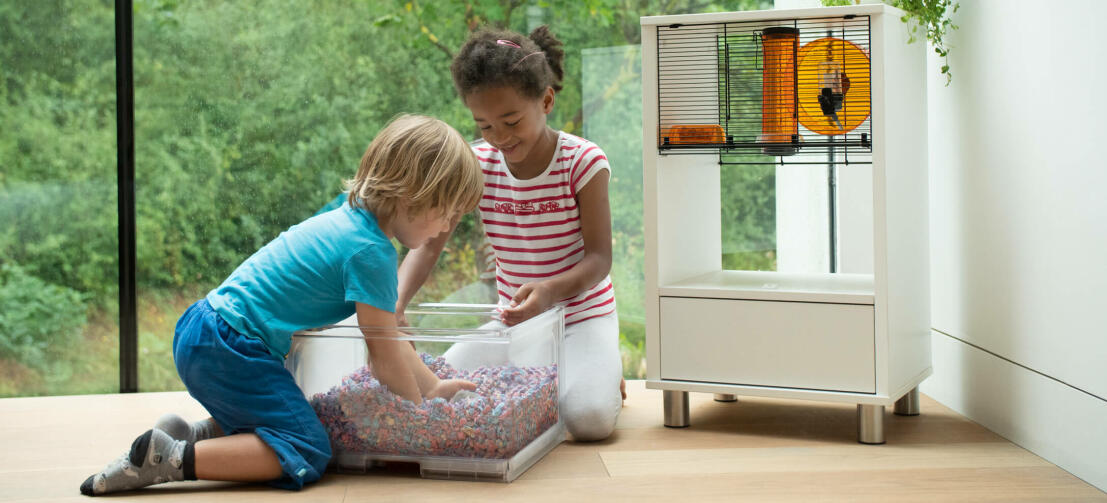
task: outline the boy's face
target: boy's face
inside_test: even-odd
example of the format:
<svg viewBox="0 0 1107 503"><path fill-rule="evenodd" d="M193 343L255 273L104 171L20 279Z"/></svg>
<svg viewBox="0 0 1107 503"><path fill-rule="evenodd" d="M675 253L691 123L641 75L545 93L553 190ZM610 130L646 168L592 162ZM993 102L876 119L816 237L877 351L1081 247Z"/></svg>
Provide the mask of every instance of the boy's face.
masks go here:
<svg viewBox="0 0 1107 503"><path fill-rule="evenodd" d="M545 136L547 114L551 112L554 102L554 91L549 87L541 97L535 99L523 97L511 87L496 87L473 92L465 97L465 102L481 132L483 139L502 152L504 157L511 166L545 166L550 160L543 158L540 146L541 142L549 140Z"/></svg>
<svg viewBox="0 0 1107 503"><path fill-rule="evenodd" d="M434 209L418 214L410 214L406 206L401 205L396 211L391 227L394 237L407 248L414 249L421 247L440 234L450 229L451 217L448 213L440 209Z"/></svg>

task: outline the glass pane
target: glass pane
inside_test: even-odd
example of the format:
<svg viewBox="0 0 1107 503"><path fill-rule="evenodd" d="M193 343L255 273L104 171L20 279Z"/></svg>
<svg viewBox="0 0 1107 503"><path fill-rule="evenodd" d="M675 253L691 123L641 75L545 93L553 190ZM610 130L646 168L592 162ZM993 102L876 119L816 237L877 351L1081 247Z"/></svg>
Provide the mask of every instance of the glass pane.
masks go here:
<svg viewBox="0 0 1107 503"><path fill-rule="evenodd" d="M720 175L722 214L722 269L729 270L777 271L776 226L776 167L770 164L723 165ZM736 156L728 159L732 162L747 161Z"/></svg>
<svg viewBox="0 0 1107 503"><path fill-rule="evenodd" d="M283 2L136 2L135 6L135 37L140 386L143 391L182 389L172 361L171 346L175 323L187 306L218 285L242 261L286 229L334 205L346 179L352 178L367 144L386 122L400 112L428 113L448 120L465 131L474 130L452 93L447 58L427 43L404 9L354 1L311 5ZM479 283L480 229L471 215L466 217L417 301L464 298L475 303L482 293L480 286L453 296L464 285Z"/></svg>
<svg viewBox="0 0 1107 503"><path fill-rule="evenodd" d="M580 101L566 106L564 90L559 97L558 107L566 108L579 107L583 121L581 134L603 148L611 164L610 197L612 216L613 260L611 276L616 289L620 326L620 344L625 378L645 379L644 308L644 256L642 171L641 60L638 17L648 15L689 13L713 10L743 10L771 8L771 2L735 1L706 6L688 2L675 2L664 7L647 2L635 11L610 12L610 21L621 29L605 31L587 30L579 42L581 66L580 83L582 89ZM731 190L747 193L756 201L755 205L747 207L723 200L723 213L742 225L724 229L724 250L748 261L752 257L757 263L775 266L774 237L772 233L773 173L771 167L750 172L723 171L723 185ZM560 18L583 14L572 9L558 10ZM566 18L552 25L560 29L574 24ZM566 41L568 60L571 67L575 54ZM572 82L575 76L569 75L566 82ZM557 34L566 40L562 32Z"/></svg>
<svg viewBox="0 0 1107 503"><path fill-rule="evenodd" d="M46 2L0 2L0 150L0 396L49 395L116 392L119 388L118 349L118 271L114 21L111 3L90 0Z"/></svg>
<svg viewBox="0 0 1107 503"><path fill-rule="evenodd" d="M621 80L609 78L612 73L638 76L641 72L641 52L639 44L582 50L582 68L583 102L596 104L584 110L583 135L603 148L611 164L612 172L609 184L612 219L613 259L611 275L616 291L620 325L620 342L623 355L624 375L629 378L645 378L644 327L644 251L642 173L641 169L642 143L641 82L639 78Z"/></svg>
<svg viewBox="0 0 1107 503"><path fill-rule="evenodd" d="M625 335L641 350L642 272L640 141L639 57L613 53L604 58L619 58L619 66L585 68L585 49L639 44L639 17L672 8L668 13L772 7L767 1L645 3L629 9L572 2L527 2L525 6L505 8L498 2L432 2L390 3L343 1L309 4L267 1L245 3L216 1L168 2L136 0L135 14L140 381L142 390L179 389L170 352L174 323L185 308L223 280L243 260L282 231L319 211L342 190L341 180L352 177L366 145L389 119L403 111L439 116L469 138L480 137L470 113L456 96L449 72L451 58L473 29L488 24L525 32L549 23L566 49L565 86L548 121L551 127L593 139L613 157L612 199L616 261L612 268ZM412 302L495 302L494 265L478 219L469 214L459 225L430 278Z"/></svg>

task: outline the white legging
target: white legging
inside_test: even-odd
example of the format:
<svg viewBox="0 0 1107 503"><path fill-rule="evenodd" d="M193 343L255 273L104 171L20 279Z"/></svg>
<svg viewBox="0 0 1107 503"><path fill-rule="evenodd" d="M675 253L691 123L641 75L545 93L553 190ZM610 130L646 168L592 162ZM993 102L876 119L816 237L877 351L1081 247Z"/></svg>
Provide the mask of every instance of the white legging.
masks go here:
<svg viewBox="0 0 1107 503"><path fill-rule="evenodd" d="M559 373L564 391L559 413L576 441L595 441L607 438L612 432L622 404L619 386L622 374L622 364L618 344L618 313L613 313L566 326L563 348L563 368ZM442 355L454 367L463 369L506 364L508 359L507 346L472 343L456 343ZM492 322L481 328L504 327L500 322Z"/></svg>

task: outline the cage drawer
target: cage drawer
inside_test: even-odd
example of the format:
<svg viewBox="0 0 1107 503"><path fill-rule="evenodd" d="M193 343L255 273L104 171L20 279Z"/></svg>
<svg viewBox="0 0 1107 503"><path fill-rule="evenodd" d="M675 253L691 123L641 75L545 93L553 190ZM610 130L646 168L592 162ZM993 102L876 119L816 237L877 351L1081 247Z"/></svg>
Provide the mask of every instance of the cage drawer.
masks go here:
<svg viewBox="0 0 1107 503"><path fill-rule="evenodd" d="M874 310L872 305L738 300L674 297L660 297L660 371L661 379L871 393L875 392L875 361Z"/></svg>

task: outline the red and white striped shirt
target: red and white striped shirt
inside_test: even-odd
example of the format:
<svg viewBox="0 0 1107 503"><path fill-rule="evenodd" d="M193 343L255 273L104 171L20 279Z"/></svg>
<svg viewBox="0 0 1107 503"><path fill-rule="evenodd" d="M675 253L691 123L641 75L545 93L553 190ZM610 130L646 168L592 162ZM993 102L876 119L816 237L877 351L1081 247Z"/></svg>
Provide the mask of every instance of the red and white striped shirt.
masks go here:
<svg viewBox="0 0 1107 503"><path fill-rule="evenodd" d="M506 305L521 285L545 279L569 270L584 257L584 246L576 195L598 172L610 169L606 156L594 143L560 131L554 157L544 172L535 178L524 180L516 179L510 172L500 151L482 140L472 143L472 149L479 159L484 175L484 191L479 207L481 220L496 257L496 277L500 303ZM573 297L560 300L559 304L565 307L566 325L615 312L615 297L609 275L597 284Z"/></svg>

